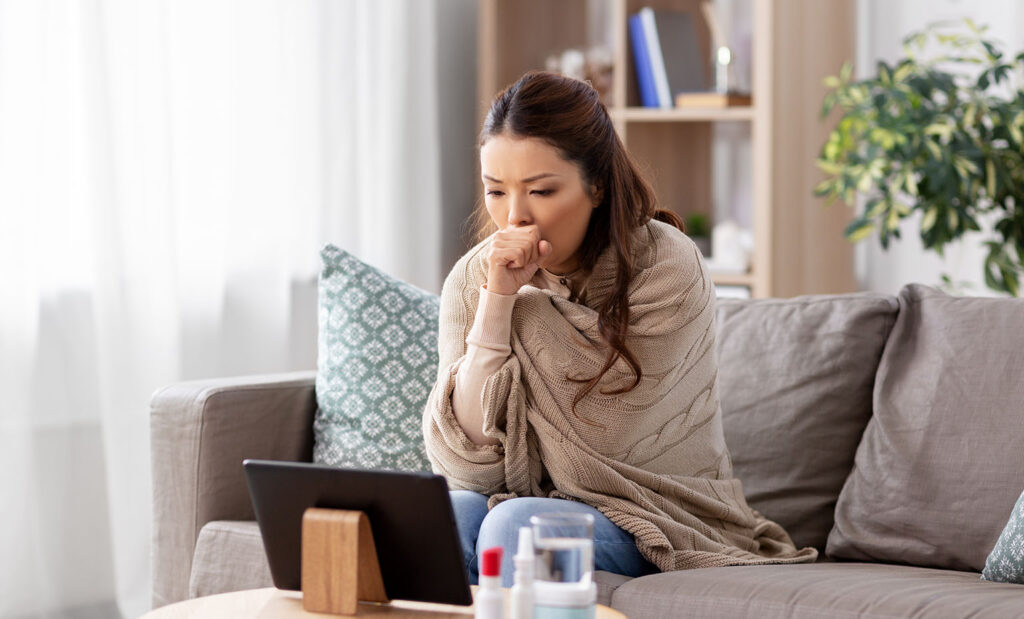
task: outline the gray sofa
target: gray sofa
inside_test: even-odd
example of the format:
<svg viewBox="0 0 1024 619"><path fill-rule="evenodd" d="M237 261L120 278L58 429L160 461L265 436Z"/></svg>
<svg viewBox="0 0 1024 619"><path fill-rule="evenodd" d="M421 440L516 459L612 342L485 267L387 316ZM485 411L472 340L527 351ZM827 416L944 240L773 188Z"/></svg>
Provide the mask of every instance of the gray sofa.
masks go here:
<svg viewBox="0 0 1024 619"><path fill-rule="evenodd" d="M750 505L784 526L798 545L817 546L821 556L816 564L718 568L661 573L634 579L598 572L600 601L635 617L1024 617L1024 586L981 581L979 573L1024 485L1024 300L952 298L927 287L911 285L897 297L870 293L750 301L718 300L719 387L725 436ZM312 420L315 410L314 371L189 382L162 388L152 397L151 426L154 491L153 600L154 607L191 597L272 585L241 468L243 458L309 461L313 450Z"/></svg>

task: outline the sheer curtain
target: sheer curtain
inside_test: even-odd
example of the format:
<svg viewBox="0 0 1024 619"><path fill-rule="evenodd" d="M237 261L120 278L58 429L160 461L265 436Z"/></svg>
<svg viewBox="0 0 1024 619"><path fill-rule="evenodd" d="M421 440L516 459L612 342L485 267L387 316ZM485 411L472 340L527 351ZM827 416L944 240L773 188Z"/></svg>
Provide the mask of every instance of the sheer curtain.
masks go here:
<svg viewBox="0 0 1024 619"><path fill-rule="evenodd" d="M148 399L160 385L195 378L315 368L315 286L319 247L328 240L423 288L439 292L444 273L440 167L445 124L470 122L442 118L445 98L472 96L472 82L456 89L438 87L438 46L467 43L437 41L435 21L442 0L245 0L0 0L0 506L0 616L98 616L116 612L135 617L149 608L150 485Z"/></svg>

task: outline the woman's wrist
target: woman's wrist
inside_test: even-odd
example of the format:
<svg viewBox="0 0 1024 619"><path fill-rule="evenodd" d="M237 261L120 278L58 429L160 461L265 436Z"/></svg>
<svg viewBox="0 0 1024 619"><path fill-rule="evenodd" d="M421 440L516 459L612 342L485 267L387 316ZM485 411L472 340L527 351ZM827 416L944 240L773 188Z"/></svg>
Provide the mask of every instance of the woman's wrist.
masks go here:
<svg viewBox="0 0 1024 619"><path fill-rule="evenodd" d="M518 295L505 295L494 293L484 287L482 287L475 317L470 331L467 337L467 344L483 345L491 349L501 347L503 351L510 352L511 317L516 299Z"/></svg>
<svg viewBox="0 0 1024 619"><path fill-rule="evenodd" d="M515 287L515 282L503 281L507 279L499 276L489 269L487 281L483 286L489 293L508 296L518 294L518 287Z"/></svg>

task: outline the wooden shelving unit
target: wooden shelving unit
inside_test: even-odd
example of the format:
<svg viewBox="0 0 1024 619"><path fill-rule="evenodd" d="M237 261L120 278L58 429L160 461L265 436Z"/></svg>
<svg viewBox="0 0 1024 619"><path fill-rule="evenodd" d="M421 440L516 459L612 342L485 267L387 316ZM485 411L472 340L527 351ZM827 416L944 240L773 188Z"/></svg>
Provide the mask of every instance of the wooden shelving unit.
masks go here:
<svg viewBox="0 0 1024 619"><path fill-rule="evenodd" d="M712 162L715 123L749 123L752 167L750 217L755 244L749 273L712 275L717 285L748 286L753 297L785 297L803 294L856 291L852 248L841 234L852 213L840 204L827 209L811 192L821 175L813 164L829 127L818 117L825 90L821 79L837 72L843 62L854 58L855 1L751 0L753 102L750 106L723 108L652 109L641 107L627 27L628 16L645 6L693 12L700 46L710 51L710 34L700 15L700 0L483 0L479 10L478 128L494 95L528 70L542 68L547 54L572 47L589 48L588 30L598 18L612 20L614 74L609 113L623 142L655 188L660 206L684 215L699 212L714 220Z"/></svg>

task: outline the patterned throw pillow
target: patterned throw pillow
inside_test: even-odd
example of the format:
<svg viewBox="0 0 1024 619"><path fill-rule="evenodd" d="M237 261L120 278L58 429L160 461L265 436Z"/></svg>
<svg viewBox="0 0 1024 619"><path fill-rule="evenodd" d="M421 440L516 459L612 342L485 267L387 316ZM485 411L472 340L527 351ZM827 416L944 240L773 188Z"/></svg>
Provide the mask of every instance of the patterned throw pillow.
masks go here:
<svg viewBox="0 0 1024 619"><path fill-rule="evenodd" d="M314 462L346 467L422 471L430 471L421 428L421 415L437 373L439 296L393 278L329 243L321 250L322 270L319 278L317 409L314 422Z"/></svg>
<svg viewBox="0 0 1024 619"><path fill-rule="evenodd" d="M989 581L1024 584L1024 493L1022 493L1011 514L1008 522L988 557L982 574L982 578Z"/></svg>

